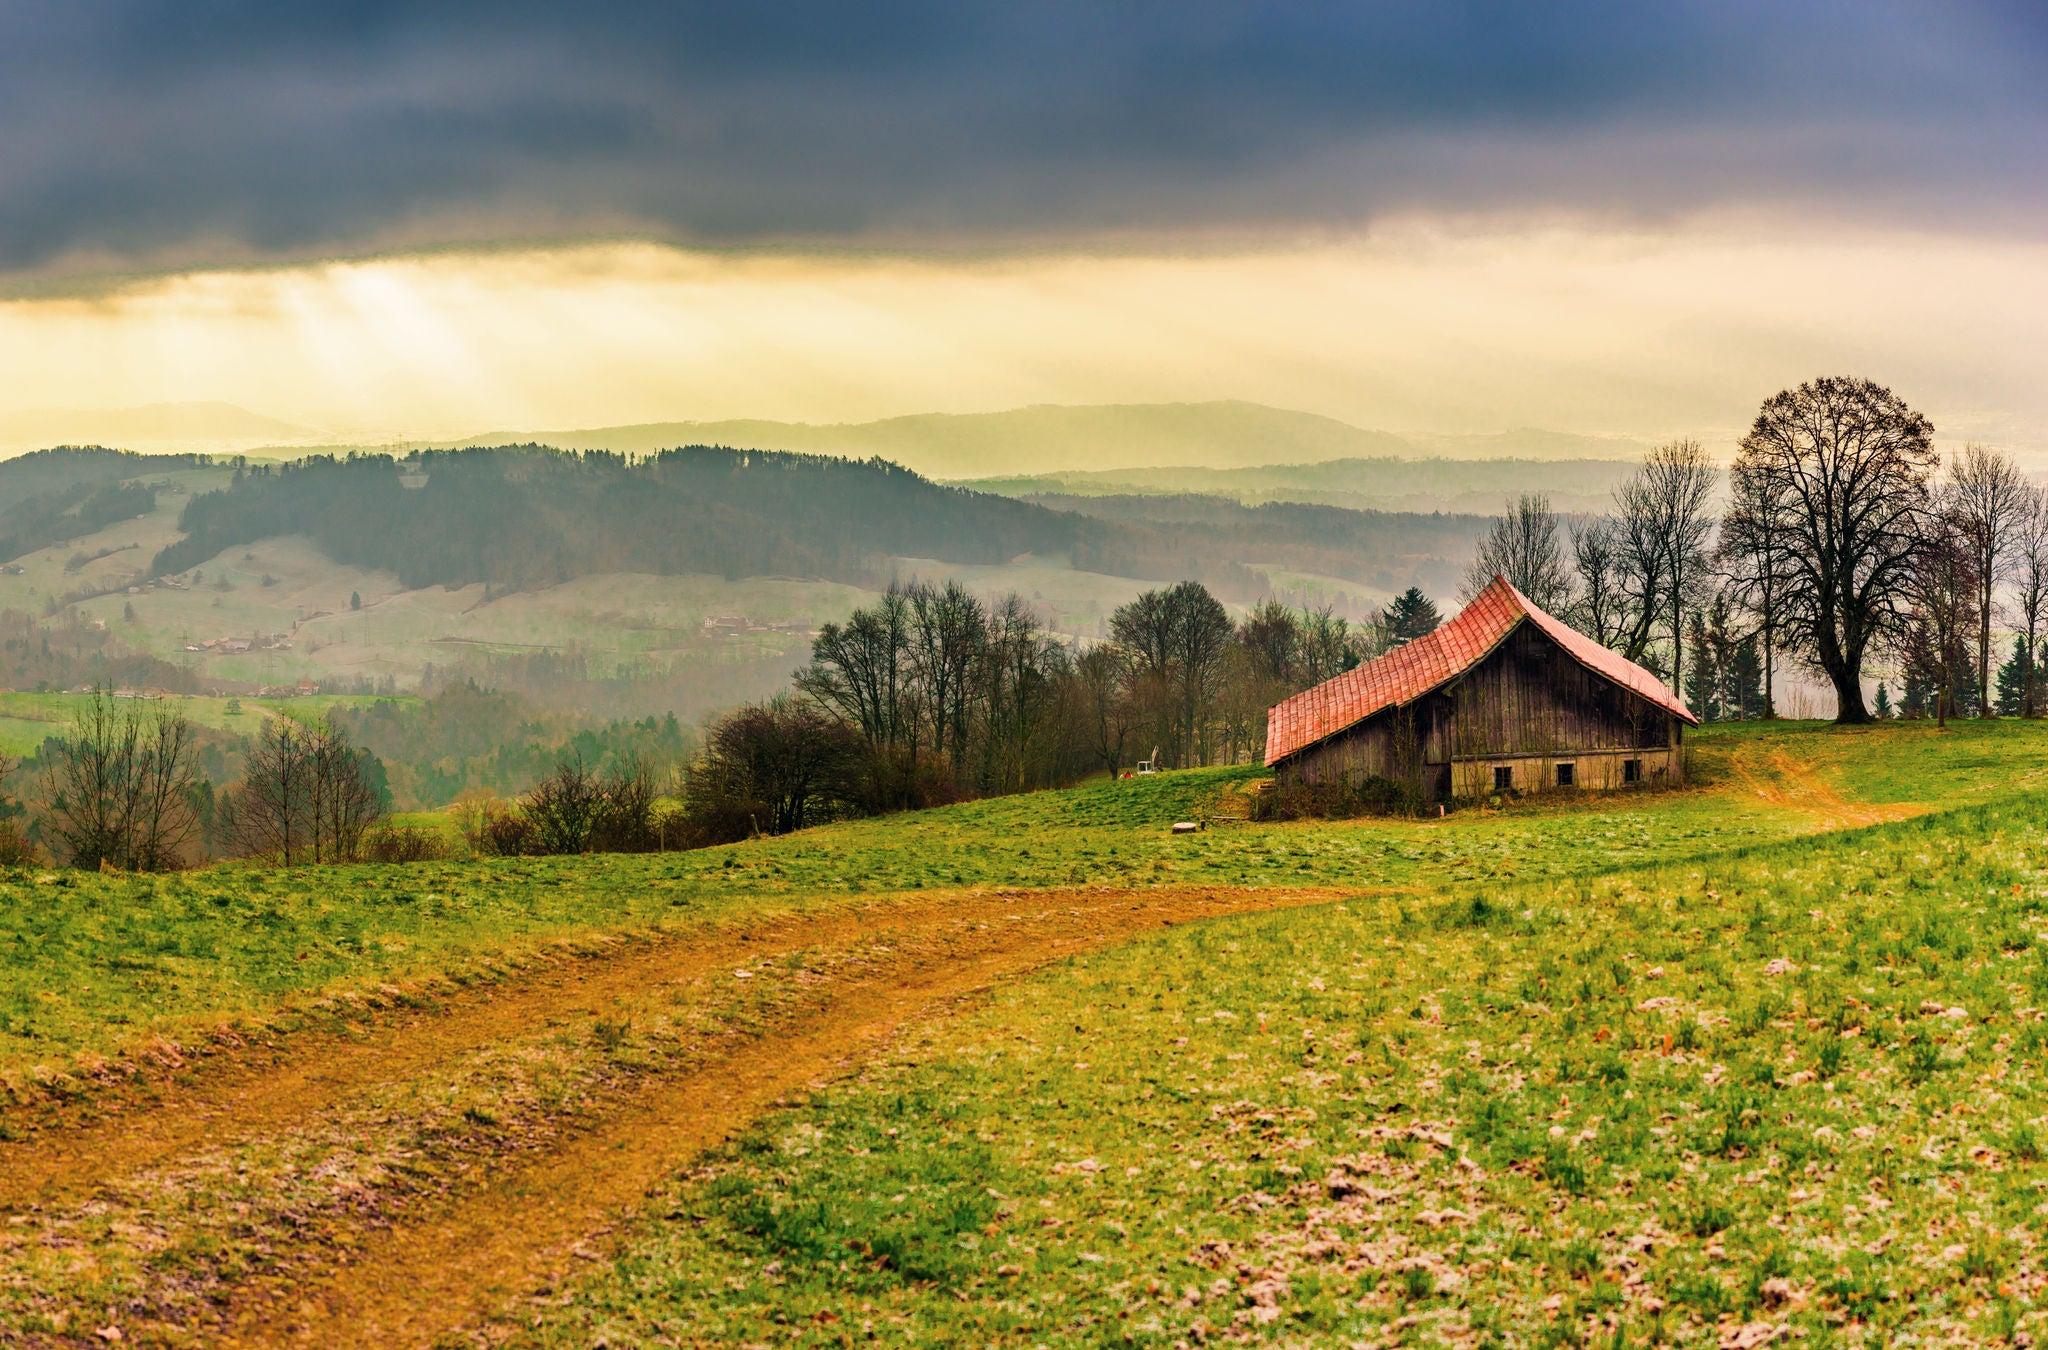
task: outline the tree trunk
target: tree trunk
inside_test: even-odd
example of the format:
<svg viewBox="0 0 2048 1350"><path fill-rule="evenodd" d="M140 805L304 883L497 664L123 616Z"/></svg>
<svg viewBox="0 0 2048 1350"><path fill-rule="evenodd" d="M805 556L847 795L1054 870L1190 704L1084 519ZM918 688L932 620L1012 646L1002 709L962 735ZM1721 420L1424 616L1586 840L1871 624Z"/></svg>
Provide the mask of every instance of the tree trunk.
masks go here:
<svg viewBox="0 0 2048 1350"><path fill-rule="evenodd" d="M1987 567L1983 587L1980 614L1980 642L1978 653L1980 708L1979 718L1992 718L1996 716L1990 693L1992 664L1991 638L1992 580Z"/></svg>
<svg viewBox="0 0 2048 1350"><path fill-rule="evenodd" d="M1774 621L1771 602L1768 598L1765 603L1763 628L1764 646L1764 708L1763 713L1765 720L1775 720L1774 683L1774 658L1775 646Z"/></svg>
<svg viewBox="0 0 2048 1350"><path fill-rule="evenodd" d="M1858 675L1854 667L1846 666L1838 669L1831 669L1827 672L1837 694L1838 704L1837 725L1860 725L1872 721L1865 705Z"/></svg>

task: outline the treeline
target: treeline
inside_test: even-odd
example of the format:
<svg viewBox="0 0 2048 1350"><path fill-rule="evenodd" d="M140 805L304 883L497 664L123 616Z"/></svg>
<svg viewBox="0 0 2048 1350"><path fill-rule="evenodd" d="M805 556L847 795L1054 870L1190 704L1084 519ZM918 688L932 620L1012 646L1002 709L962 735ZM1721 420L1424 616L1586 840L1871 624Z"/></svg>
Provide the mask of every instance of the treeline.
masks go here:
<svg viewBox="0 0 2048 1350"><path fill-rule="evenodd" d="M1825 679L1836 691L1838 721L1859 724L1875 716L2040 715L2044 700L2037 669L2048 611L2048 494L2024 479L2008 456L1969 445L1944 468L1929 421L1891 391L1868 380L1830 376L1781 392L1765 402L1733 459L1723 500L1720 470L1696 441L1660 446L1616 493L1613 512L1566 525L1539 494L1520 497L1485 536L1464 582L1467 600L1496 573L1590 636L1669 679L1704 720L1775 716L1773 687L1782 662ZM1901 674L1903 698L1879 685L1874 709L1864 700L1867 671L1887 662ZM2002 624L2012 636L2002 664L1994 639Z"/></svg>
<svg viewBox="0 0 2048 1350"><path fill-rule="evenodd" d="M541 587L592 574L627 573L812 576L871 583L885 554L921 556L962 563L996 563L1025 552L1069 552L1085 522L1021 502L940 486L891 464L707 447L671 450L640 461L599 451L569 453L522 447L424 452L401 461L385 456L321 457L240 473L228 489L193 499L180 519L185 538L165 549L153 563L158 575L187 571L230 547L288 533L309 535L339 562L391 570L409 587L482 583L508 590Z"/></svg>
<svg viewBox="0 0 2048 1350"><path fill-rule="evenodd" d="M67 612L51 624L18 609L0 609L0 687L37 692L102 684L114 687L154 688L177 693L197 692L199 679L191 669L129 648L108 630L87 623L74 612Z"/></svg>
<svg viewBox="0 0 2048 1350"><path fill-rule="evenodd" d="M794 830L819 821L1070 784L1094 772L1121 773L1143 759L1161 767L1240 762L1263 753L1265 711L1274 702L1435 628L1439 618L1431 601L1412 588L1372 624L1354 625L1327 610L1300 612L1268 600L1237 620L1203 584L1192 580L1145 593L1114 612L1111 639L1080 649L1048 633L1016 596L985 602L957 583L894 587L874 605L822 630L790 694L728 714L709 730L705 752L685 778L683 823L689 842L701 844Z"/></svg>
<svg viewBox="0 0 2048 1350"><path fill-rule="evenodd" d="M572 758L601 773L631 762L644 767L669 792L698 748L695 730L669 715L586 723L561 709L504 689L458 681L444 684L424 697L335 708L328 718L356 744L377 755L387 769L394 797L415 807L432 808L448 805L465 796L513 796Z"/></svg>
<svg viewBox="0 0 2048 1350"><path fill-rule="evenodd" d="M1274 584L1245 564L1250 561L1295 572L1356 582L1381 592L1398 593L1410 587L1447 594L1457 585L1463 561L1489 522L1480 516L1408 513L1293 502L1271 502L1249 505L1226 497L1194 494L1144 494L1089 496L1045 494L1025 499L1114 522L1123 530L1138 529L1158 537L1162 554L1178 557L1179 567L1170 574L1200 579L1225 600L1250 604L1270 594ZM1096 566L1083 554L1074 565L1112 572L1113 566ZM1233 560L1228 568L1216 565L1219 559Z"/></svg>
<svg viewBox="0 0 2048 1350"><path fill-rule="evenodd" d="M966 565L996 565L1026 554L1066 559L1079 569L1152 580L1192 577L1233 600L1254 600L1269 588L1249 563L1359 580L1389 589L1456 564L1481 523L1472 518L1415 516L1284 504L1250 508L1220 498L1072 499L1064 509L941 485L887 462L708 447L681 448L636 461L615 454L510 448L311 458L288 465L241 470L227 489L194 498L180 518L184 536L152 560L158 576L189 572L226 549L281 535L308 535L339 562L394 571L407 586L483 584L502 591L543 587L586 575L632 573L815 577L880 588L899 556Z"/></svg>

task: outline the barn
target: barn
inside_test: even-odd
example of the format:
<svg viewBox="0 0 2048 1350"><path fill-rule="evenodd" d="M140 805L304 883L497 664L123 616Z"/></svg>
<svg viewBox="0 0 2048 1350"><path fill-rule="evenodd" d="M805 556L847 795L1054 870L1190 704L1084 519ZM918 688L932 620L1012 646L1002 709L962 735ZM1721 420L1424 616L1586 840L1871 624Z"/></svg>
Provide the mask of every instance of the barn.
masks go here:
<svg viewBox="0 0 2048 1350"><path fill-rule="evenodd" d="M1431 802L1508 790L1601 789L1682 782L1682 732L1698 720L1657 676L1570 628L1497 576L1464 610L1433 632L1270 708L1265 759L1283 784L1389 779Z"/></svg>

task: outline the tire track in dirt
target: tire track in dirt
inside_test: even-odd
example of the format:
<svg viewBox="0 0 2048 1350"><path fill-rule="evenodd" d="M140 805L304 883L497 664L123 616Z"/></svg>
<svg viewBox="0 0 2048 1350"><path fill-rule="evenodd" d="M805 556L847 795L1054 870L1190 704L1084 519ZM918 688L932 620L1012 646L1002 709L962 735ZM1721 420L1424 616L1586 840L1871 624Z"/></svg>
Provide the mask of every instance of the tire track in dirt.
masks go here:
<svg viewBox="0 0 2048 1350"><path fill-rule="evenodd" d="M249 1348L316 1345L428 1346L462 1330L504 1321L526 1295L562 1277L584 1241L632 1212L663 1179L794 1093L844 1072L885 1044L906 1022L938 1012L1006 978L1164 926L1213 917L1327 902L1356 892L1273 891L1123 893L1113 896L1036 893L999 900L1017 922L995 921L956 941L943 959L855 978L824 1005L761 1041L674 1075L653 1077L618 1098L601 1120L543 1155L514 1162L481 1186L391 1227L371 1230L250 1287L225 1310L225 1324L208 1332L209 1344Z"/></svg>
<svg viewBox="0 0 2048 1350"><path fill-rule="evenodd" d="M843 945L889 931L996 922L1023 903L1085 910L1148 894L1143 891L1078 889L1069 891L953 893L845 905L743 925L672 929L631 938L614 949L439 995L430 1006L381 1011L350 1030L286 1032L277 1042L206 1059L185 1077L114 1090L84 1104L85 1115L0 1146L0 1214L79 1197L107 1182L205 1148L229 1144L282 1128L362 1092L416 1078L483 1047L545 1026L553 1018L598 1011L634 993L697 981L709 973L803 947ZM1335 893L1302 892L1304 900ZM1252 894L1221 890L1203 894Z"/></svg>

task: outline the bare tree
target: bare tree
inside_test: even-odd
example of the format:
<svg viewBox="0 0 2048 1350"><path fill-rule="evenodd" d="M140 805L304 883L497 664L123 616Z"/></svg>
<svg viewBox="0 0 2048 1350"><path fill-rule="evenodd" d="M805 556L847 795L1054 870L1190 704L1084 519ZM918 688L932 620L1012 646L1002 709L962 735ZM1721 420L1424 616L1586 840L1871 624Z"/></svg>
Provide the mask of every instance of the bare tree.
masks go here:
<svg viewBox="0 0 2048 1350"><path fill-rule="evenodd" d="M1219 687L1224 657L1234 632L1228 614L1199 581L1183 581L1165 590L1147 591L1115 611L1110 624L1115 640L1131 652L1136 665L1141 703L1150 702L1162 715L1158 727L1173 761L1184 766L1204 762L1208 729L1207 710Z"/></svg>
<svg viewBox="0 0 2048 1350"><path fill-rule="evenodd" d="M1616 520L1603 516L1571 529L1572 566L1576 581L1574 601L1569 616L1576 627L1604 646L1619 646L1629 625L1629 607Z"/></svg>
<svg viewBox="0 0 2048 1350"><path fill-rule="evenodd" d="M986 611L981 601L953 579L940 588L918 584L906 591L911 608L911 663L923 695L922 706L931 730L932 744L946 755L958 771L967 759L974 693L972 681L986 629Z"/></svg>
<svg viewBox="0 0 2048 1350"><path fill-rule="evenodd" d="M1320 683L1352 667L1361 659L1368 659L1382 653L1370 649L1374 644L1370 631L1366 633L1366 646L1362 649L1346 618L1335 614L1333 606L1326 604L1304 612L1300 645L1300 682L1305 686Z"/></svg>
<svg viewBox="0 0 2048 1350"><path fill-rule="evenodd" d="M1656 448L1646 458L1643 467L1617 493L1623 519L1634 520L1643 539L1636 556L1655 555L1656 584L1644 584L1647 611L1667 621L1671 647L1670 681L1674 690L1683 687L1683 619L1689 607L1700 599L1710 574L1708 543L1714 523L1708 508L1720 473L1697 440L1681 439ZM1652 630L1656 620L1645 615L1641 625Z"/></svg>
<svg viewBox="0 0 2048 1350"><path fill-rule="evenodd" d="M1775 718L1774 686L1787 576L1787 494L1768 464L1739 462L1731 474L1732 500L1722 525L1717 554L1733 602L1753 619L1762 646L1764 718Z"/></svg>
<svg viewBox="0 0 2048 1350"><path fill-rule="evenodd" d="M238 852L246 856L272 858L285 866L354 861L359 855L364 834L383 809L365 773L361 754L351 745L345 732L332 722L312 727L282 715L267 718L249 755L243 779L221 801L224 830Z"/></svg>
<svg viewBox="0 0 2048 1350"><path fill-rule="evenodd" d="M522 799L523 814L532 827L534 851L543 854L581 854L590 850L592 836L603 806L603 788L598 776L587 767L579 753L559 761L554 771L535 784Z"/></svg>
<svg viewBox="0 0 2048 1350"><path fill-rule="evenodd" d="M1558 521L1546 495L1525 493L1514 500L1484 538L1465 576L1460 598L1469 604L1498 574L1540 608L1557 614L1565 611L1571 599L1571 586Z"/></svg>
<svg viewBox="0 0 2048 1350"><path fill-rule="evenodd" d="M1131 694L1132 658L1126 649L1115 643L1100 643L1084 652L1075 663L1087 740L1093 761L1115 775L1125 761L1136 710Z"/></svg>
<svg viewBox="0 0 2048 1350"><path fill-rule="evenodd" d="M1979 716L1989 718L1997 715L1991 696L1992 661L1991 629L1997 583L2010 578L2016 561L2015 536L2032 494L2011 458L1973 443L1952 463L1950 497L1956 524L1969 551L1976 584Z"/></svg>
<svg viewBox="0 0 2048 1350"><path fill-rule="evenodd" d="M1772 475L1786 493L1786 618L1802 649L1836 687L1839 723L1868 722L1861 686L1863 664L1873 646L1896 632L1908 608L1910 579L1936 457L1930 423L1887 389L1863 379L1825 376L1769 398L1743 441L1737 463L1748 472Z"/></svg>
<svg viewBox="0 0 2048 1350"><path fill-rule="evenodd" d="M693 830L701 842L725 842L758 834L781 834L802 828L846 806L864 747L858 732L806 701L780 696L764 704L747 706L721 719L708 734L704 757L690 771L686 793Z"/></svg>
<svg viewBox="0 0 2048 1350"><path fill-rule="evenodd" d="M1233 632L1232 622L1222 604L1198 581L1182 581L1167 592L1174 617L1171 648L1176 672L1183 764L1205 764L1209 758L1207 709L1220 685L1224 661Z"/></svg>
<svg viewBox="0 0 2048 1350"><path fill-rule="evenodd" d="M1907 578L1913 631L1902 648L1907 659L1925 661L1933 681L1936 718L1941 725L1957 710L1955 692L1971 669L1970 632L1975 622L1980 583L1975 567L1977 554L1967 508L1961 503L1960 494L1951 484L1933 495L1922 522L1922 535Z"/></svg>
<svg viewBox="0 0 2048 1350"><path fill-rule="evenodd" d="M1665 581L1669 541L1655 497L1646 491L1628 489L1640 480L1633 478L1616 495L1617 510L1612 535L1618 591L1617 613L1619 620L1616 639L1608 644L1632 661L1648 665L1655 664L1650 649L1668 589Z"/></svg>
<svg viewBox="0 0 2048 1350"><path fill-rule="evenodd" d="M182 846L197 825L189 807L192 786L191 731L183 716L158 699L116 699L111 689L98 688L76 717L70 736L57 740L46 795L47 830L74 866L150 871L176 867Z"/></svg>
<svg viewBox="0 0 2048 1350"><path fill-rule="evenodd" d="M2020 628L2027 656L2021 715L2028 717L2040 716L2042 709L2037 673L2039 665L2043 623L2048 617L2048 493L2030 485L2026 488L2024 504L2017 515L2013 538L2014 567L2011 618Z"/></svg>
<svg viewBox="0 0 2048 1350"><path fill-rule="evenodd" d="M903 744L914 758L917 721L908 702L912 671L911 644L912 605L903 591L893 586L872 609L856 610L845 625L827 623L813 642L813 663L797 677L798 688L860 730L874 750L891 751Z"/></svg>

